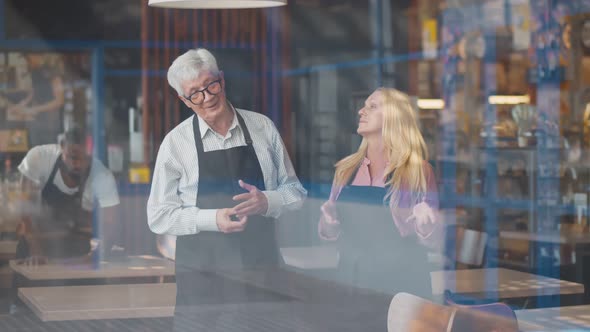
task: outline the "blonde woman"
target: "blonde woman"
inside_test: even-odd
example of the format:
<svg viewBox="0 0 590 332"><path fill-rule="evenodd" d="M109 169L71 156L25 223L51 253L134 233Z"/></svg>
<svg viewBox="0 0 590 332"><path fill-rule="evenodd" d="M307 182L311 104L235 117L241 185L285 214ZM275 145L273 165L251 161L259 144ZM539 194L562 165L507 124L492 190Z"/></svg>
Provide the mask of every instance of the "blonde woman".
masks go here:
<svg viewBox="0 0 590 332"><path fill-rule="evenodd" d="M427 150L418 126L415 113L406 94L391 88L379 88L368 97L363 108L358 111L360 117L357 132L363 139L358 151L337 162L330 199L320 207L322 212L318 228L320 237L326 240L337 241L340 252L340 259L338 275L340 280L361 288L370 288L383 293L394 294L402 291L426 298L432 297L429 269L426 255L428 246L436 246L440 238L441 222L437 216L438 198L433 170L427 161Z"/></svg>

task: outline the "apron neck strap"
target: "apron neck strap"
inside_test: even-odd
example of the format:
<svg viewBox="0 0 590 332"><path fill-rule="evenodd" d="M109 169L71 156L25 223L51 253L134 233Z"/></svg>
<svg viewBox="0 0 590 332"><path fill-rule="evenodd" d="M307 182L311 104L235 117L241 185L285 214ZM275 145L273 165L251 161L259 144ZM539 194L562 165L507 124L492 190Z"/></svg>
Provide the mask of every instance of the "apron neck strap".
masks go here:
<svg viewBox="0 0 590 332"><path fill-rule="evenodd" d="M246 126L242 116L238 112L228 100L226 104L230 107L234 114L237 118L240 128L241 128L247 145L252 145L252 140L248 129ZM197 150L199 153L204 152L204 149L200 130L199 121L198 115L195 114L193 118L193 129Z"/></svg>

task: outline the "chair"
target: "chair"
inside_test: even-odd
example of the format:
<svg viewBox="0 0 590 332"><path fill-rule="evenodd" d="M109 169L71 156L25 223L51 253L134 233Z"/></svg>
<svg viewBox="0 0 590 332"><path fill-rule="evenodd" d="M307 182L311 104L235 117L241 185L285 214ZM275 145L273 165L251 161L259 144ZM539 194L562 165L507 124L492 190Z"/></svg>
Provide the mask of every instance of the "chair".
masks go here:
<svg viewBox="0 0 590 332"><path fill-rule="evenodd" d="M398 293L393 298L388 309L387 326L388 332L406 331L411 332L415 332L422 331L426 332L431 331L446 331L451 319L453 309L450 307L439 305L408 293Z"/></svg>
<svg viewBox="0 0 590 332"><path fill-rule="evenodd" d="M456 227L452 226L447 228L446 233L445 246L445 255L451 260L453 265L458 264L458 268L473 267L481 267L484 262L484 255L488 239L488 235L486 233L462 227ZM457 267L453 266L447 266L447 269L451 268L453 269Z"/></svg>
<svg viewBox="0 0 590 332"><path fill-rule="evenodd" d="M499 302L494 304L479 306L459 306L457 307L451 306L454 310L455 314L446 331L458 332L463 331L471 331L494 332L498 331L507 332L518 332L518 322L516 316L512 310ZM510 312L506 311L507 308Z"/></svg>
<svg viewBox="0 0 590 332"><path fill-rule="evenodd" d="M445 331L449 332L470 331L492 332L493 331L514 332L518 331L518 326L516 317L512 311L508 315L505 307L499 306L491 306L476 308L468 306L458 306L454 305L448 306L437 304L407 293L398 293L391 301L388 312L387 324L388 332L400 331L417 332L435 332Z"/></svg>
<svg viewBox="0 0 590 332"><path fill-rule="evenodd" d="M160 254L164 257L169 259L173 261L175 260L176 242L176 236L170 235L158 234L156 240L157 244L157 248Z"/></svg>
<svg viewBox="0 0 590 332"><path fill-rule="evenodd" d="M460 304L455 301L454 297L450 291L446 290L445 293L445 304L452 306L459 307L476 310L492 314L498 316L516 320L517 318L512 308L504 303L498 302L488 303L469 305Z"/></svg>
<svg viewBox="0 0 590 332"><path fill-rule="evenodd" d="M446 254L452 261L451 265L446 267L448 269L459 269L477 267L482 267L484 263L484 256L488 240L488 234L463 227L451 227L447 230L446 239L447 250ZM488 302L466 296L458 295L446 290L444 296L445 303L462 304L467 304L471 305L478 304L487 304Z"/></svg>

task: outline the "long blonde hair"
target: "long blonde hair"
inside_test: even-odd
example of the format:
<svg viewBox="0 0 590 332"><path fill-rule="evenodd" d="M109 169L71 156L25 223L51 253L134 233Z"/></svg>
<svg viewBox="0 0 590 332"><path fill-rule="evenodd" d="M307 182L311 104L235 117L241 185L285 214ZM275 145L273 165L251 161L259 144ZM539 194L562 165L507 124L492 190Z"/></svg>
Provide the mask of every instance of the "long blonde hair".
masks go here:
<svg viewBox="0 0 590 332"><path fill-rule="evenodd" d="M428 154L425 142L419 128L415 112L407 95L395 89L389 88L378 88L383 97L383 114L382 138L389 163L384 175L388 189L386 198L390 196L392 206L397 207L400 197L400 190L407 191L412 194L415 202L424 196L427 190L427 183L423 165L424 161L428 159ZM368 146L368 141L364 137L357 151L339 161L335 165L335 171L334 184L338 186L345 186L355 173L367 154Z"/></svg>

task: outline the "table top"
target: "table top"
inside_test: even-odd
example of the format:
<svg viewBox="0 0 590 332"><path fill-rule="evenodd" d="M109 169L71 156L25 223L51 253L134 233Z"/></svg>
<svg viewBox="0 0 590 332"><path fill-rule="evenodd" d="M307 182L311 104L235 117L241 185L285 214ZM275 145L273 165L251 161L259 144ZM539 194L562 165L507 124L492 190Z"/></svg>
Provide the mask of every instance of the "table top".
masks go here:
<svg viewBox="0 0 590 332"><path fill-rule="evenodd" d="M483 269L449 270L435 271L431 273L433 295L443 295L445 288L457 293L479 297L502 298L511 298L565 294L579 294L584 292L584 286L580 284L502 268ZM281 248L281 253L286 264L295 267L302 269L335 268L338 263L338 251L334 247L324 246Z"/></svg>
<svg viewBox="0 0 590 332"><path fill-rule="evenodd" d="M102 261L95 265L91 262L82 262L76 263L61 261L42 265L34 266L19 265L16 260L10 260L10 266L15 272L20 274L30 280L58 280L81 279L97 279L120 278L147 277L156 277L175 276L174 262L166 259L153 256L144 255L142 256L131 256L111 261Z"/></svg>
<svg viewBox="0 0 590 332"><path fill-rule="evenodd" d="M571 231L539 232L517 231L501 231L499 235L502 239L523 240L535 242L542 242L558 244L586 244L590 243L590 234L586 233L580 233Z"/></svg>
<svg viewBox="0 0 590 332"><path fill-rule="evenodd" d="M157 317L171 317L174 312L174 307L176 287L174 283L164 283L162 284L102 285L88 286L46 287L24 288L19 289L19 296L42 321L138 318ZM235 317L247 315L249 322L262 321L267 325L271 323L277 326L298 326L302 332L313 330L314 318L307 315L321 308L317 306L312 308L302 302L281 302L277 303L265 303L231 304L220 306L208 306L202 309L199 314L206 315L209 310L230 310ZM521 331L546 331L582 329L590 329L590 305L564 307L520 310L515 311ZM255 316L260 316L261 320L251 320Z"/></svg>
<svg viewBox="0 0 590 332"><path fill-rule="evenodd" d="M586 330L590 329L590 305L580 305L578 306L570 306L550 308L517 310L515 311L518 321L520 331L545 331Z"/></svg>
<svg viewBox="0 0 590 332"><path fill-rule="evenodd" d="M584 292L584 285L577 283L532 274L503 268L486 268L482 269L447 270L431 272L433 295L439 295L443 294L445 289L461 294L482 298L497 298L501 299L552 295L581 294Z"/></svg>
<svg viewBox="0 0 590 332"><path fill-rule="evenodd" d="M221 324L225 330L240 331L282 331L317 332L336 331L340 332L359 331L361 326L380 325L385 331L386 323L387 302L368 305L360 309L354 304L342 303L338 305L323 303L307 303L295 301L256 302L213 305L202 305L190 314L190 326L196 331L218 331ZM174 283L157 284L109 285L19 288L19 296L42 321L113 319L160 317L170 317L174 315L176 288ZM220 316L209 314L214 311L225 313ZM375 306L379 306L382 310L375 310Z"/></svg>
<svg viewBox="0 0 590 332"><path fill-rule="evenodd" d="M163 283L159 284L142 284L108 285L48 287L19 288L18 293L19 298L43 321L79 320L132 318L171 317L174 312L176 289L176 283Z"/></svg>
<svg viewBox="0 0 590 332"><path fill-rule="evenodd" d="M459 294L488 299L503 299L555 295L580 294L584 293L584 285L572 282L501 268L487 268L483 269L455 270L444 270L431 272L431 278L433 295L438 296L442 295L446 289ZM225 277L264 288L269 288L276 292L304 300L316 296L327 289L337 287L329 280L322 280L299 273L295 273L284 271L277 271L263 276L259 271L245 271L241 273L221 274Z"/></svg>

